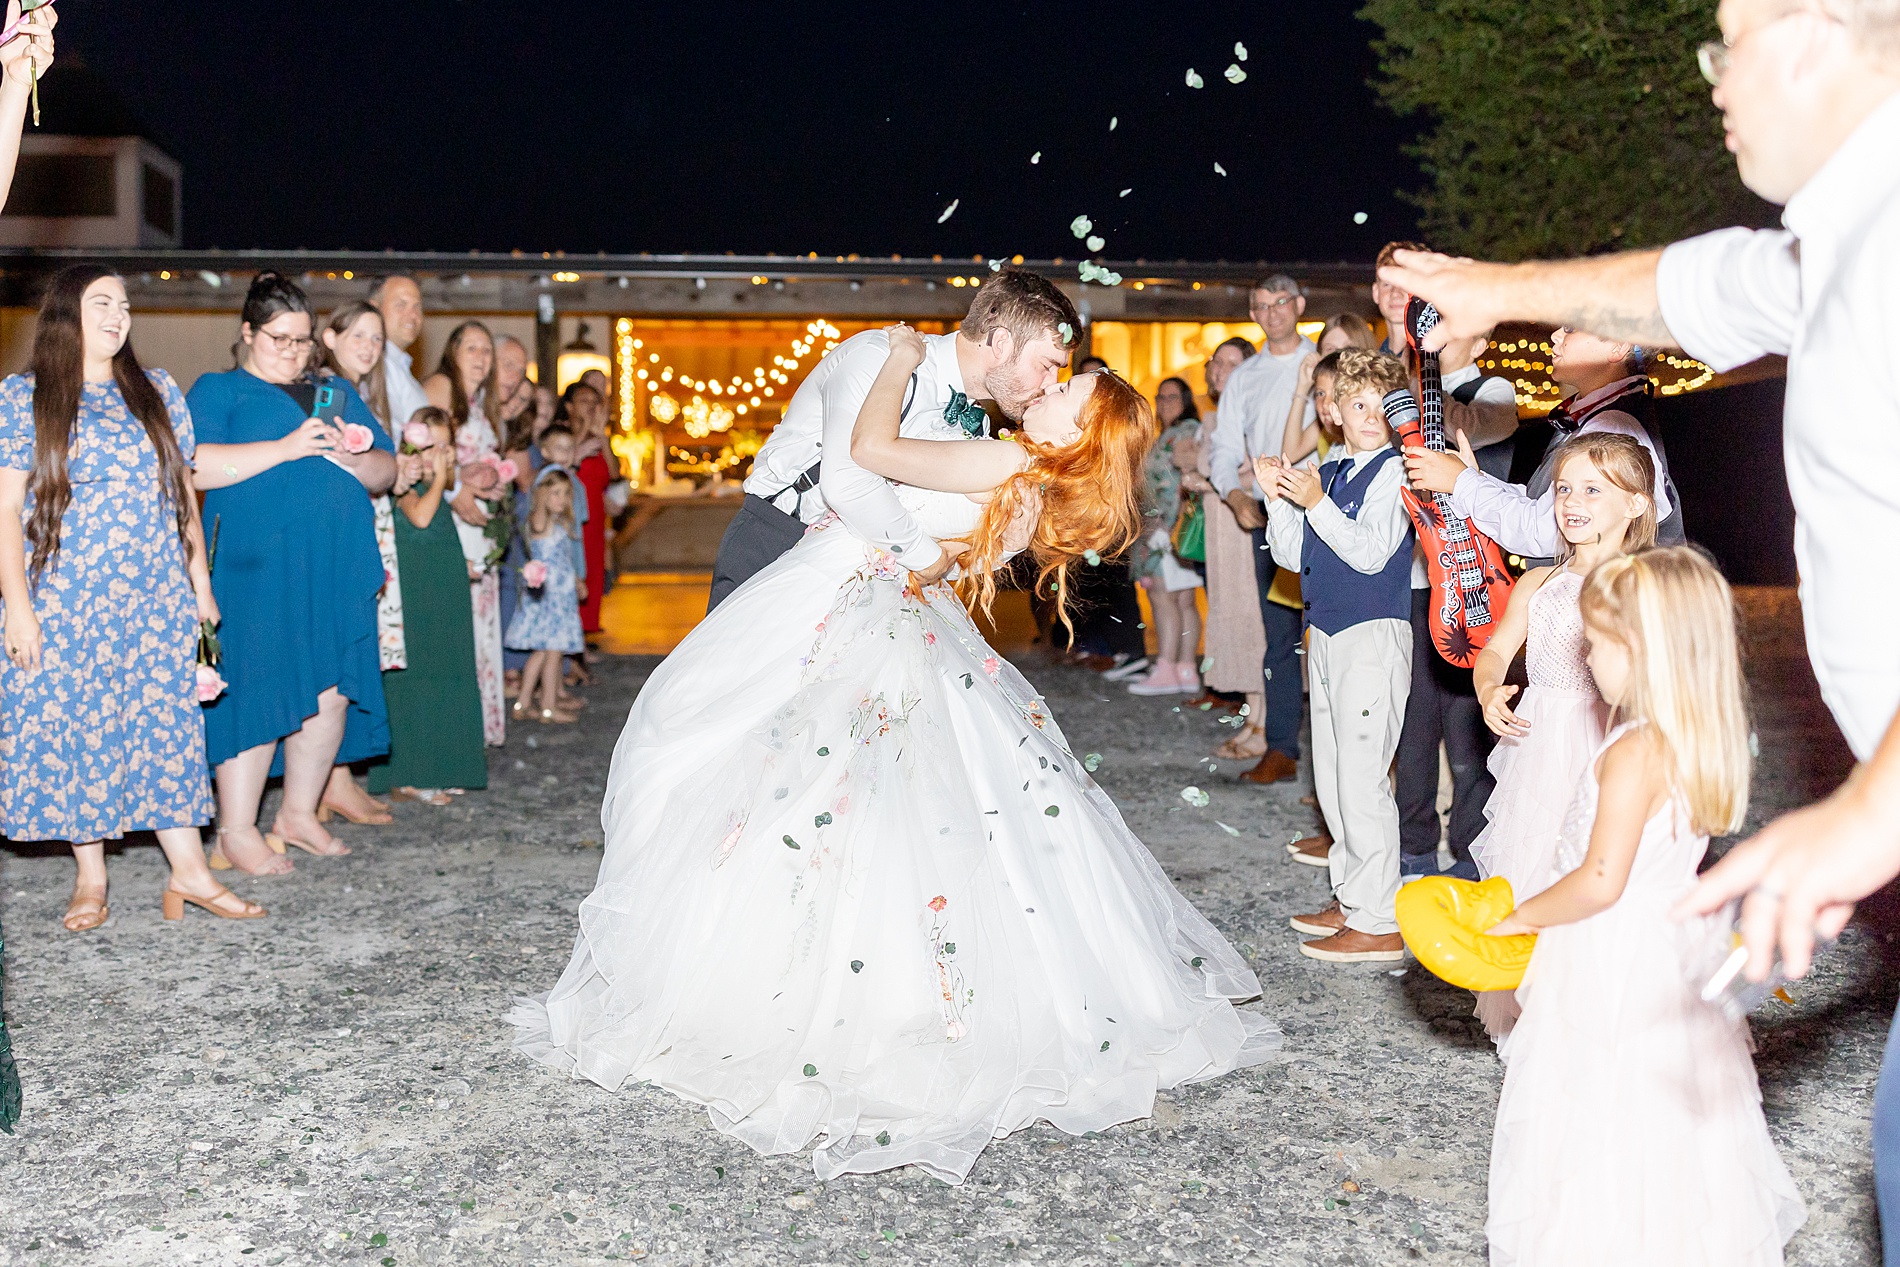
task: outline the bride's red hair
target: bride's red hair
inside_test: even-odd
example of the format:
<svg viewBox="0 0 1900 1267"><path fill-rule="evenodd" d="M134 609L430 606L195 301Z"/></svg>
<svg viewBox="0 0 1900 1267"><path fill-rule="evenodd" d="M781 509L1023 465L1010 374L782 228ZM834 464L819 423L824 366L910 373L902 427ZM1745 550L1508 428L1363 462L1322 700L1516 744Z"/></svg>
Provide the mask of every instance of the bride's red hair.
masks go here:
<svg viewBox="0 0 1900 1267"><path fill-rule="evenodd" d="M1152 409L1138 391L1111 370L1095 371L1095 381L1076 419L1082 435L1072 444L1058 448L1019 438L1030 459L1026 468L997 489L971 535L959 589L988 618L996 590L995 572L1004 565L1012 536L1021 541L1017 520L1032 517L1026 551L1036 567L1035 593L1055 596L1057 616L1066 624L1068 568L1092 552L1105 559L1122 555L1139 536L1142 521L1140 505L1143 465L1156 433Z"/></svg>

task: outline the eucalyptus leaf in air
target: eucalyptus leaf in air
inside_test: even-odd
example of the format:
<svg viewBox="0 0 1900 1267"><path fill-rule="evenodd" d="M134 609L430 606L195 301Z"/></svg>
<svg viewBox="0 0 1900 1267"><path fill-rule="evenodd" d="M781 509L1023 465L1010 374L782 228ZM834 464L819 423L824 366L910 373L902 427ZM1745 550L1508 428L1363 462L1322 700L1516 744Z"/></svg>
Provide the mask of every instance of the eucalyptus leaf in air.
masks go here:
<svg viewBox="0 0 1900 1267"><path fill-rule="evenodd" d="M1234 53L1237 60L1245 62L1248 58L1248 52L1246 46L1241 42L1236 42L1234 49Z"/></svg>
<svg viewBox="0 0 1900 1267"><path fill-rule="evenodd" d="M1074 236L1079 239L1085 238L1093 230L1092 222L1087 215L1078 215L1071 223L1070 228Z"/></svg>
<svg viewBox="0 0 1900 1267"><path fill-rule="evenodd" d="M1086 239L1086 245L1091 252L1100 252L1106 245L1104 238L1098 235L1092 235Z"/></svg>
<svg viewBox="0 0 1900 1267"><path fill-rule="evenodd" d="M1231 64L1224 72L1224 77L1232 84L1238 85L1247 78L1246 72L1236 64Z"/></svg>
<svg viewBox="0 0 1900 1267"><path fill-rule="evenodd" d="M939 217L937 223L941 224L946 222L955 212L960 202L960 199L953 199Z"/></svg>
<svg viewBox="0 0 1900 1267"><path fill-rule="evenodd" d="M1201 75L1194 68L1189 68L1187 72L1185 81L1187 86L1194 89L1201 89L1204 85L1204 81Z"/></svg>

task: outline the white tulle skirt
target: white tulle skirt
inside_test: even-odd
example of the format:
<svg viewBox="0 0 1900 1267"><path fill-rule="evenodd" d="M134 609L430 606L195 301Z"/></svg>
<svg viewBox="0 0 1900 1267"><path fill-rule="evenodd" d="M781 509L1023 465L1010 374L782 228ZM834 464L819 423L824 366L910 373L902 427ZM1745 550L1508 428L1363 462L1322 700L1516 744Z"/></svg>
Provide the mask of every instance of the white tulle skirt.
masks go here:
<svg viewBox="0 0 1900 1267"><path fill-rule="evenodd" d="M1471 853L1483 877L1506 876L1518 904L1541 892L1557 879L1554 862L1561 828L1578 783L1603 738L1609 709L1594 692L1585 695L1532 685L1512 710L1530 724L1527 736L1500 738L1488 761L1496 784L1485 809L1487 824L1472 844ZM1478 993L1475 1012L1507 1058L1505 1039L1518 1017L1519 1007L1511 991L1486 991Z"/></svg>
<svg viewBox="0 0 1900 1267"><path fill-rule="evenodd" d="M1676 894L1637 894L1632 887L1616 905L1588 920L1543 931L1517 998L1524 1006L1510 1039L1511 1053L1498 1111L1491 1162L1488 1234L1492 1267L1773 1267L1783 1262L1782 1247L1806 1217L1804 1206L1767 1132L1746 1027L1697 999L1686 965L1707 960L1706 939L1723 935L1706 921L1679 925L1666 914Z"/></svg>
<svg viewBox="0 0 1900 1267"><path fill-rule="evenodd" d="M521 1051L613 1090L634 1078L708 1106L714 1125L768 1155L810 1150L820 1178L917 1164L950 1183L962 1180L987 1142L1042 1119L1075 1134L1150 1115L1156 1091L1262 1061L1281 1041L1272 1023L1232 1005L1260 992L1249 965L1177 891L1077 760L1027 681L988 648L952 595L914 600L890 561L837 527L810 533L791 554L738 590L657 669L638 700L616 750L603 815L607 845L597 886L582 904L574 956L554 991L511 1012Z"/></svg>

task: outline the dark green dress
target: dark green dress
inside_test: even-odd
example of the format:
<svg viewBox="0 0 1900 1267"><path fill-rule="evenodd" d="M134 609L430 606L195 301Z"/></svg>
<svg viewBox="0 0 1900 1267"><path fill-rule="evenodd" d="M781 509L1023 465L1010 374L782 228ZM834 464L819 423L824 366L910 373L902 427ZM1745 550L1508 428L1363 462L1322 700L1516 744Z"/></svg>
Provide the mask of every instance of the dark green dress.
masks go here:
<svg viewBox="0 0 1900 1267"><path fill-rule="evenodd" d="M11 1134L21 1112L21 1089L4 1018L4 989L0 986L0 1130ZM0 939L0 957L4 956L4 942Z"/></svg>
<svg viewBox="0 0 1900 1267"><path fill-rule="evenodd" d="M470 584L460 543L448 506L440 504L428 527L417 529L398 506L394 515L408 667L383 673L383 687L389 716L390 746L388 761L369 767L369 788L378 794L401 786L436 788L485 788L487 775L481 699L476 670Z"/></svg>

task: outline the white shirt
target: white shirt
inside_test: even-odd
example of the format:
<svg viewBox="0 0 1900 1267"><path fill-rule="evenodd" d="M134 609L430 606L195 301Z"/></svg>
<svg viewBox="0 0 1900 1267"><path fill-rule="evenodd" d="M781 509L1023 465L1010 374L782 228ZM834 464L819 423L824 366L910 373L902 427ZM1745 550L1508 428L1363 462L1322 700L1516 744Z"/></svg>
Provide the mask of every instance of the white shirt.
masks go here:
<svg viewBox="0 0 1900 1267"><path fill-rule="evenodd" d="M1208 478L1222 498L1240 486L1239 470L1242 462L1254 457L1280 454L1302 360L1318 350L1312 341L1302 338L1292 352L1282 355L1263 352L1247 359L1230 373L1222 394L1216 427L1210 445ZM1310 398L1306 410L1306 422L1311 423L1317 415Z"/></svg>
<svg viewBox="0 0 1900 1267"><path fill-rule="evenodd" d="M1349 566L1362 574L1377 575L1404 543L1411 523L1401 495L1405 463L1394 457L1375 474L1363 497L1357 517L1350 519L1328 495L1324 497L1309 511L1282 497L1267 503L1269 541L1276 560L1302 560L1304 531L1312 530ZM1333 482L1349 480L1385 449L1347 455ZM1301 465L1313 470L1311 460Z"/></svg>
<svg viewBox="0 0 1900 1267"><path fill-rule="evenodd" d="M388 398L392 439L400 439L401 428L413 417L416 410L430 405L426 393L412 371L412 357L408 352L391 344L386 344L384 351L385 390Z"/></svg>
<svg viewBox="0 0 1900 1267"><path fill-rule="evenodd" d="M1507 483L1480 471L1467 469L1459 476L1451 496L1452 510L1508 552L1535 557L1556 557L1561 544L1554 511L1555 483L1533 500L1524 486ZM1650 455L1657 476L1651 491L1658 523L1668 518L1674 509L1667 495L1667 473L1663 458L1636 417L1620 410L1606 409L1583 422L1575 434L1606 433L1627 435L1639 442Z"/></svg>
<svg viewBox="0 0 1900 1267"><path fill-rule="evenodd" d="M1784 432L1784 463L1797 518L1794 540L1808 648L1823 696L1858 758L1869 759L1900 706L1900 345L1894 342L1891 303L1900 286L1900 94L1877 107L1787 204L1781 230L1724 230L1676 243L1664 252L1656 275L1661 316L1683 349L1722 372L1774 352L1788 356Z"/></svg>
<svg viewBox="0 0 1900 1267"><path fill-rule="evenodd" d="M941 558L941 551L900 502L891 482L857 465L850 457L851 435L864 400L889 354L888 336L881 330L866 330L846 340L819 362L797 389L781 420L757 455L743 489L810 524L832 509L859 538L890 551L909 567L926 568ZM926 348L900 427L900 434L917 438L950 439L962 436L961 428L948 429L942 418L952 392L964 390L953 334L923 336ZM789 490L823 453L820 485L797 499Z"/></svg>

